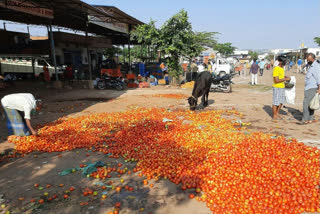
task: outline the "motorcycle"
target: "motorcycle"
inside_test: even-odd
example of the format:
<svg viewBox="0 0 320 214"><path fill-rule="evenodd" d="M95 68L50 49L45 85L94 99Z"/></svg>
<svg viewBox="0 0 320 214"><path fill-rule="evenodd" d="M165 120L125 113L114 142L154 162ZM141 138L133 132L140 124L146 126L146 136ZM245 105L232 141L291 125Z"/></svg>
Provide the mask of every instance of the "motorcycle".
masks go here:
<svg viewBox="0 0 320 214"><path fill-rule="evenodd" d="M217 75L213 75L212 82L212 84L210 90L215 91L220 91L230 93L232 92L232 84L235 84L232 82L232 78L237 74L235 73L231 73L233 74L227 74L221 77Z"/></svg>
<svg viewBox="0 0 320 214"><path fill-rule="evenodd" d="M118 90L124 90L125 88L125 84L121 77L116 77L116 78L108 76L109 75L103 75L101 79L97 82L97 87L99 90L103 90L107 88L110 88Z"/></svg>

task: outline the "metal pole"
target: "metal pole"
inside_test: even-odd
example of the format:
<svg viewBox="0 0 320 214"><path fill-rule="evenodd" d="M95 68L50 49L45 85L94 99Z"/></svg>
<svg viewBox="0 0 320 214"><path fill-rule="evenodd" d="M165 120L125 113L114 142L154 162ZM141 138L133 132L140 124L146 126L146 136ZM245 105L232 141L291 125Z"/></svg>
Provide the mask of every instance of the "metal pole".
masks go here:
<svg viewBox="0 0 320 214"><path fill-rule="evenodd" d="M3 23L4 29L6 32L6 23L5 22Z"/></svg>
<svg viewBox="0 0 320 214"><path fill-rule="evenodd" d="M125 65L126 60L125 59L125 44L123 44L122 54L123 56L123 62Z"/></svg>
<svg viewBox="0 0 320 214"><path fill-rule="evenodd" d="M88 43L89 44L88 40L89 40L88 34L88 30L86 30L86 34L87 46L88 63L89 71L89 80L92 80L92 75L91 60L91 56L89 48L89 47Z"/></svg>
<svg viewBox="0 0 320 214"><path fill-rule="evenodd" d="M131 71L131 54L130 41L130 33L129 35L128 45L129 59L129 71Z"/></svg>
<svg viewBox="0 0 320 214"><path fill-rule="evenodd" d="M60 80L59 79L57 71L56 55L55 49L55 45L53 35L52 29L52 25L50 23L49 27L50 39L51 43L52 59L54 64L54 68L56 77L56 81Z"/></svg>
<svg viewBox="0 0 320 214"><path fill-rule="evenodd" d="M28 24L27 26L27 30L30 38L31 34L30 36L30 30Z"/></svg>

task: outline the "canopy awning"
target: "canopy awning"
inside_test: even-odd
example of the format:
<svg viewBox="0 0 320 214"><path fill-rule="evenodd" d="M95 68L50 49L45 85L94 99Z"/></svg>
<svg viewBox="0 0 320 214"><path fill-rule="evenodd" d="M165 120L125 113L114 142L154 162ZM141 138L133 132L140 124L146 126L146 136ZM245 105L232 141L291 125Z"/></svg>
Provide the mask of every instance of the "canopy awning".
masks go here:
<svg viewBox="0 0 320 214"><path fill-rule="evenodd" d="M0 0L0 19L32 25L42 25L46 26L51 25L74 30L86 32L93 34L105 36L112 39L115 44L128 44L128 33L138 25L143 23L118 9L118 8L110 6L92 6L79 0L35 0L31 1L19 0Z"/></svg>

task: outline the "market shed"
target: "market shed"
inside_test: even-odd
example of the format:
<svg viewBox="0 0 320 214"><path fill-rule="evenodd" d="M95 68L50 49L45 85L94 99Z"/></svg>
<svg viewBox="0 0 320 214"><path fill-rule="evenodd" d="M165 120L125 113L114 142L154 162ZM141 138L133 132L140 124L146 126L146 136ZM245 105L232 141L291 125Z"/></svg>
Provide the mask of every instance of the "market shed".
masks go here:
<svg viewBox="0 0 320 214"><path fill-rule="evenodd" d="M54 37L52 31L52 26L55 26L66 29L84 32L87 38L89 39L89 34L106 37L106 38L111 40L112 44L118 45L122 44L123 45L127 44L130 45L130 31L138 25L143 23L118 9L118 8L110 6L93 6L79 0L34 0L30 1L20 0L0 0L0 19L32 25L38 25L47 26L49 30L49 37L51 42L52 56L55 67L56 67ZM90 58L89 49L88 50L88 60L90 64ZM90 80L92 77L92 72L89 68Z"/></svg>

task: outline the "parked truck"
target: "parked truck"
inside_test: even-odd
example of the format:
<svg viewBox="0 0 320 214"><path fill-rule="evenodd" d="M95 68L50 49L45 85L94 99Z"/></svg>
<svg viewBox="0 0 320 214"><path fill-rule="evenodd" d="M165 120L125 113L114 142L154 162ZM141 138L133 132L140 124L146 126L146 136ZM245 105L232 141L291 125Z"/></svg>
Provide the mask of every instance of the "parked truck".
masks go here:
<svg viewBox="0 0 320 214"><path fill-rule="evenodd" d="M43 72L43 67L46 66L48 67L50 75L54 78L55 72L54 66L51 65L45 58L41 57L37 57L33 58L29 57L6 57L2 56L4 57L0 57L0 65L1 71L0 69L0 74L4 76L7 74L13 74L21 78L30 78L34 75L35 77L39 77ZM57 69L58 73L63 73L63 68L59 66Z"/></svg>
<svg viewBox="0 0 320 214"><path fill-rule="evenodd" d="M216 58L213 62L212 69L213 73L221 77L227 74L229 74L233 72L231 64L224 58Z"/></svg>

